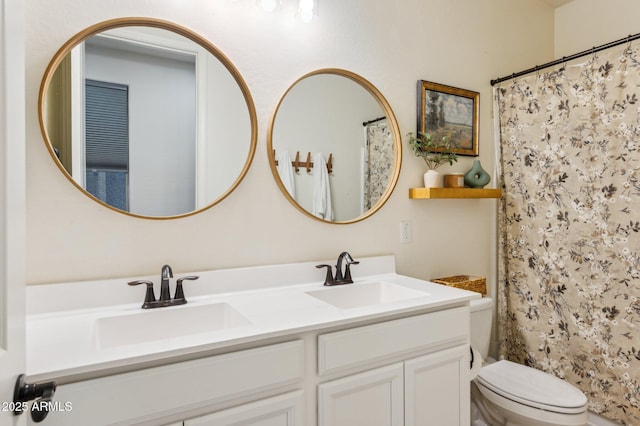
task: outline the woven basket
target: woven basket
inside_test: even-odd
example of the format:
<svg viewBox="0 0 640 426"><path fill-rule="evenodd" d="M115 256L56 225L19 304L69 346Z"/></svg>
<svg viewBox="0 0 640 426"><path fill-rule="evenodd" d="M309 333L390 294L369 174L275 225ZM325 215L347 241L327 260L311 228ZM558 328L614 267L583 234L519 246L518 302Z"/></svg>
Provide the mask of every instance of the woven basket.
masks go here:
<svg viewBox="0 0 640 426"><path fill-rule="evenodd" d="M486 278L480 277L475 277L467 275L457 275L459 276L446 277L442 278L432 279L432 282L466 290L477 292L481 293L483 296L487 294L486 285Z"/></svg>

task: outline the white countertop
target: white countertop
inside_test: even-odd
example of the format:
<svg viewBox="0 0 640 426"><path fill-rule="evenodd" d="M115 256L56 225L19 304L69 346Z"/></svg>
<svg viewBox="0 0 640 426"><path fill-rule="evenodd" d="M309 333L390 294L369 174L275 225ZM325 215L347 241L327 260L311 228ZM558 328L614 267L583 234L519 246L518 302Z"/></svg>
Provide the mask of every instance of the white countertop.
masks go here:
<svg viewBox="0 0 640 426"><path fill-rule="evenodd" d="M387 256L360 260L364 264L370 261L370 267L362 266L361 271L385 272L361 277L355 266L352 270L355 283L327 288L320 281L274 286L262 288L251 282L250 287L238 285L240 290L190 296L191 283L184 283L188 301L187 305L141 310L142 295L139 290L135 292L138 302L96 306L95 299L102 299L94 292L91 308L79 309L65 298L65 309L44 311L32 301L27 319L27 376L33 381L62 379L79 375L86 376L138 364L142 365L170 358L214 350L240 344L374 319L421 310L434 309L463 304L481 295L400 275L388 270L395 267L394 262ZM124 325L134 315L163 315L173 310L192 309L220 303L227 304L247 320L247 324L211 331L203 329L201 321L192 328L187 324L181 324L185 331L168 338L156 338L138 343L99 344L95 326L101 319L125 316ZM309 291L340 291L352 286L364 286L382 282L412 290L412 297L401 300L350 308L340 308L309 295ZM265 267L237 270L268 283L273 280L266 272ZM36 288L28 292L28 299L40 299L56 286ZM201 273L200 281L213 279L213 274ZM88 283L74 283L69 288L90 287ZM300 264L293 264L288 270L302 269ZM200 293L211 283L200 283ZM122 330L123 336L129 333L125 325ZM82 307L82 302L76 295L75 300ZM66 286L58 285L58 291ZM302 265L306 269L311 263Z"/></svg>

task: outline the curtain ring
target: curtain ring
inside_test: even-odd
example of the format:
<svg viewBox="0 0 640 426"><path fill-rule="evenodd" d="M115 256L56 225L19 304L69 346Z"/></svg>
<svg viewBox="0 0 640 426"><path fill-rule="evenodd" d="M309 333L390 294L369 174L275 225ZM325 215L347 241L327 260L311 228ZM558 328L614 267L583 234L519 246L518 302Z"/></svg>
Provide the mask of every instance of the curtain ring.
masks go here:
<svg viewBox="0 0 640 426"><path fill-rule="evenodd" d="M631 46L632 42L632 35L629 35L627 38L627 46L624 52L624 54L631 55L633 51L632 50Z"/></svg>
<svg viewBox="0 0 640 426"><path fill-rule="evenodd" d="M595 46L592 48L593 62L596 62L598 58L597 57L597 51Z"/></svg>

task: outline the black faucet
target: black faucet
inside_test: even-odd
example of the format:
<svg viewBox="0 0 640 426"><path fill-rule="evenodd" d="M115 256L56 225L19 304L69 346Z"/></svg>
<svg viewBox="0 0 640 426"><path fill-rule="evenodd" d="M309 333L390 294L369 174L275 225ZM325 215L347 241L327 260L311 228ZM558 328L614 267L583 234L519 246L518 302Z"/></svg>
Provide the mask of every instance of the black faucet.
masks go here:
<svg viewBox="0 0 640 426"><path fill-rule="evenodd" d="M199 276L187 276L177 279L175 293L173 298L171 298L169 285L170 279L174 277L170 265L163 265L161 272L161 292L160 299L156 300L152 281L144 280L138 280L127 283L131 286L141 285L143 284L147 286L145 298L141 308L146 309L169 306L179 305L187 303L184 293L182 284L184 280L197 280Z"/></svg>
<svg viewBox="0 0 640 426"><path fill-rule="evenodd" d="M350 270L350 265L359 264L359 261L355 261L348 252L342 252L339 256L337 262L335 276L334 278L332 271L332 266L327 264L316 265L316 268L327 268L327 271L324 284L326 286L340 285L353 283ZM344 273L343 272L343 262L345 262Z"/></svg>
<svg viewBox="0 0 640 426"><path fill-rule="evenodd" d="M173 273L171 267L168 265L163 265L161 272L161 288L160 301L162 302L171 300L169 285L170 279L173 278Z"/></svg>
<svg viewBox="0 0 640 426"><path fill-rule="evenodd" d="M335 281L340 282L349 283L353 283L350 270L350 265L355 264L359 264L359 261L354 261L351 255L347 252L343 252L339 255L336 266ZM346 260L346 263L344 269L344 275L342 272L342 262Z"/></svg>

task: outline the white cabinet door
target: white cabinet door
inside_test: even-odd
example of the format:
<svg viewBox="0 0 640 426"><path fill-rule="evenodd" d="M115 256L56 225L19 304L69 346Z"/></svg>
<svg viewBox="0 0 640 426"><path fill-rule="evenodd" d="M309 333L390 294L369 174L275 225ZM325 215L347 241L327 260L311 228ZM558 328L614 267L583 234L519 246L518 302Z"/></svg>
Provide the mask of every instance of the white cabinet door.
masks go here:
<svg viewBox="0 0 640 426"><path fill-rule="evenodd" d="M405 362L405 420L407 426L430 425L439 425L456 426L469 425L470 419L469 345L462 345L456 347L420 357Z"/></svg>
<svg viewBox="0 0 640 426"><path fill-rule="evenodd" d="M208 415L184 421L184 426L226 426L230 425L245 426L301 426L303 423L303 411L304 403L302 390L291 393L243 405Z"/></svg>
<svg viewBox="0 0 640 426"><path fill-rule="evenodd" d="M402 426L404 422L403 379L403 363L395 364L322 384L318 386L318 426L354 426L358 425L375 426Z"/></svg>

